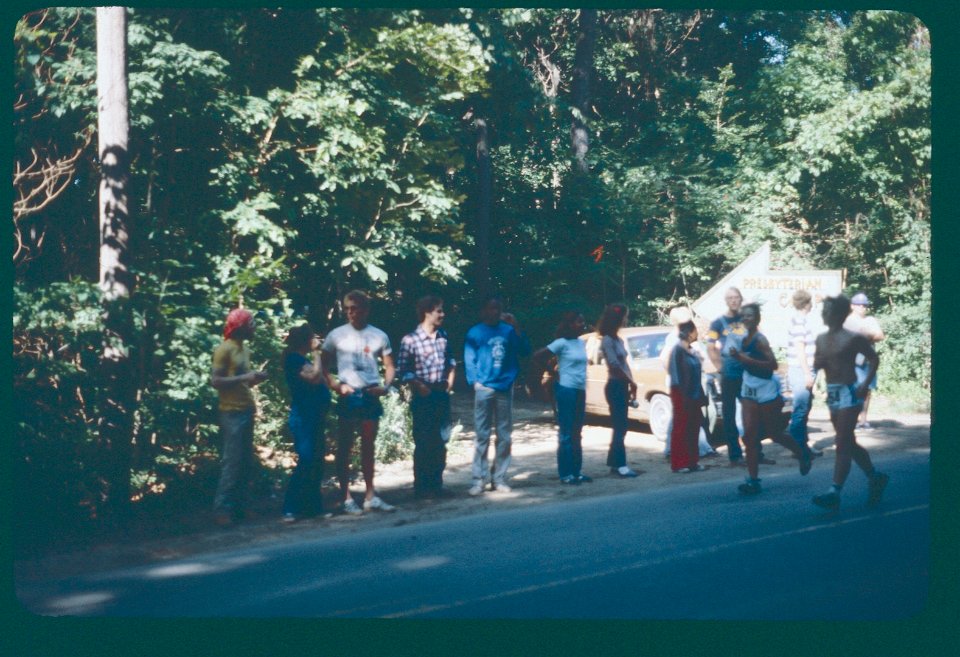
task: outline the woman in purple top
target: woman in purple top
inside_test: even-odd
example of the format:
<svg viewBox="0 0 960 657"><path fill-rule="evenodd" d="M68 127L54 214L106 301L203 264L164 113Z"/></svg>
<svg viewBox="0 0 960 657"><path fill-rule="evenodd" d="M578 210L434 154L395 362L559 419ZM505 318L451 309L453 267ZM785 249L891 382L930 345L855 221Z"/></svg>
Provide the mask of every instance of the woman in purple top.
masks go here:
<svg viewBox="0 0 960 657"><path fill-rule="evenodd" d="M602 336L601 350L608 369L608 380L604 390L610 411L612 426L612 436L607 458L607 463L612 473L621 477L636 477L637 473L627 466L625 442L628 424L627 412L628 404L636 398L637 386L633 379L625 346L618 334L619 329L627 323L628 311L625 305L616 303L606 306L597 324L597 333Z"/></svg>

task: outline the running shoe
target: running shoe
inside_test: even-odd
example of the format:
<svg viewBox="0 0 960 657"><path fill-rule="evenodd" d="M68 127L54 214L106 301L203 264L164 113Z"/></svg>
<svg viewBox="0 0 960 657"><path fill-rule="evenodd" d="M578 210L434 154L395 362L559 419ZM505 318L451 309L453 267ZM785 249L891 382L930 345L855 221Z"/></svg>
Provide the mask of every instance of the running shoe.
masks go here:
<svg viewBox="0 0 960 657"><path fill-rule="evenodd" d="M396 507L385 502L377 496L375 496L365 501L363 507L364 511L369 511L374 510L386 512L391 512L396 510Z"/></svg>
<svg viewBox="0 0 960 657"><path fill-rule="evenodd" d="M343 502L342 508L343 512L348 515L362 515L363 511L360 507L356 502L356 501L351 498Z"/></svg>
<svg viewBox="0 0 960 657"><path fill-rule="evenodd" d="M840 506L840 495L837 493L832 491L821 495L814 496L812 499L813 504L826 509L834 511L838 510Z"/></svg>
<svg viewBox="0 0 960 657"><path fill-rule="evenodd" d="M799 471L802 476L806 475L810 472L812 465L813 455L809 447L805 446L805 445L801 447L801 453L799 459Z"/></svg>
<svg viewBox="0 0 960 657"><path fill-rule="evenodd" d="M869 491L867 504L872 507L877 505L880 501L885 488L889 480L889 476L883 473L876 472L870 477L868 487Z"/></svg>
<svg viewBox="0 0 960 657"><path fill-rule="evenodd" d="M741 494L748 495L755 495L761 492L760 480L749 480L738 486L738 490Z"/></svg>

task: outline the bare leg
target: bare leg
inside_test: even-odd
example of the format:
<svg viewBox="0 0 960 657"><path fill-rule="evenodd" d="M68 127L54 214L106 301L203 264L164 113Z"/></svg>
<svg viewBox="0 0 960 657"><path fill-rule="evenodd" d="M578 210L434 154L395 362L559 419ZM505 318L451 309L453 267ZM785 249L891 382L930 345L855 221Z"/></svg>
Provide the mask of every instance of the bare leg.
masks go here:
<svg viewBox="0 0 960 657"><path fill-rule="evenodd" d="M844 484L851 468L851 462L855 457L857 464L869 474L873 469L869 457L864 449L855 443L855 428L859 413L859 409L855 407L842 409L831 413L831 419L836 432L836 455L834 475L834 484L840 487Z"/></svg>
<svg viewBox="0 0 960 657"><path fill-rule="evenodd" d="M373 498L375 494L374 483L374 466L375 442L378 426L377 420L363 420L360 425L361 447L361 467L365 482L365 499L369 500Z"/></svg>
<svg viewBox="0 0 960 657"><path fill-rule="evenodd" d="M863 424L867 422L868 411L871 395L871 391L868 389L865 397L863 401L863 406L858 418L858 423Z"/></svg>
<svg viewBox="0 0 960 657"><path fill-rule="evenodd" d="M760 414L759 404L751 400L744 399L741 403L744 434L743 438L746 450L746 458L749 477L757 480L759 471L759 449L760 438L759 434Z"/></svg>
<svg viewBox="0 0 960 657"><path fill-rule="evenodd" d="M349 480L350 460L354 437L355 423L349 420L341 420L338 429L338 445L336 459L336 465L339 484L343 501L350 500Z"/></svg>

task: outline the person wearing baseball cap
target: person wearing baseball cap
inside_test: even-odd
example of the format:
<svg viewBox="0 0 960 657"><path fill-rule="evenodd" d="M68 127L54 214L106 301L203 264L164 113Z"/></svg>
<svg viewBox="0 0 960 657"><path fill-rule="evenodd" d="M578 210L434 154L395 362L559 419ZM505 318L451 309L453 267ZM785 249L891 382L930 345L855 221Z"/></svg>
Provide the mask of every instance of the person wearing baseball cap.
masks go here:
<svg viewBox="0 0 960 657"><path fill-rule="evenodd" d="M215 497L216 522L221 525L233 524L243 517L246 497L245 493L253 459L253 427L256 408L252 388L267 379L266 372L252 369L250 351L245 342L255 334L255 320L250 311L237 307L228 314L223 331L224 341L214 350L211 384L219 393L220 431L222 440L221 473Z"/></svg>
<svg viewBox="0 0 960 657"><path fill-rule="evenodd" d="M868 338L874 345L886 338L878 321L875 317L868 315L870 300L864 292L857 292L850 300L851 311L844 324L845 329L861 334ZM871 393L877 386L877 377L875 376L870 384L856 425L857 429L867 430L872 428L867 418ZM856 361L856 370L859 383L866 378L868 367L861 354Z"/></svg>

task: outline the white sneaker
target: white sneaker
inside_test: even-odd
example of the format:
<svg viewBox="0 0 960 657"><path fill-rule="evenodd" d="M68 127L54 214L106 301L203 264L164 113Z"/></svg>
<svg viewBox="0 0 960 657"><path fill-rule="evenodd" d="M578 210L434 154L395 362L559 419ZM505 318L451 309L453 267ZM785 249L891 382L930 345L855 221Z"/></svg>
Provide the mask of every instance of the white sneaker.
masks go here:
<svg viewBox="0 0 960 657"><path fill-rule="evenodd" d="M468 490L468 494L472 496L476 496L481 495L484 491L484 486L482 482L478 482L473 484L473 486Z"/></svg>
<svg viewBox="0 0 960 657"><path fill-rule="evenodd" d="M493 488L498 492L507 493L511 492L512 488L505 483L496 483Z"/></svg>
<svg viewBox="0 0 960 657"><path fill-rule="evenodd" d="M350 515L361 515L363 512L357 503L351 498L346 500L343 504L342 508L344 513Z"/></svg>
<svg viewBox="0 0 960 657"><path fill-rule="evenodd" d="M376 510L386 512L390 512L395 511L396 507L385 502L377 496L375 496L370 499L365 501L363 505L363 510L366 511Z"/></svg>

